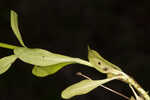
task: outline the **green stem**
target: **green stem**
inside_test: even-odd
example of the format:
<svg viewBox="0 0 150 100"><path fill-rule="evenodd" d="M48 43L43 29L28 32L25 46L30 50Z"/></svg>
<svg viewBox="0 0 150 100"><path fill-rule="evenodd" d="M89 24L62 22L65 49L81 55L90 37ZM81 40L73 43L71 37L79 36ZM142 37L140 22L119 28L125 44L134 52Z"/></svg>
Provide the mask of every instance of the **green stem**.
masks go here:
<svg viewBox="0 0 150 100"><path fill-rule="evenodd" d="M144 100L150 100L150 95L149 97L148 92L145 91L135 80L123 72L122 71L122 75L124 76L122 79L122 80L130 85L132 85L139 93L139 94L145 98Z"/></svg>
<svg viewBox="0 0 150 100"><path fill-rule="evenodd" d="M85 60L79 58L75 58L75 62L79 64L85 65L86 66L93 67L92 64Z"/></svg>
<svg viewBox="0 0 150 100"><path fill-rule="evenodd" d="M18 47L19 46L9 45L11 44L1 43L0 41L0 47L10 49L14 49Z"/></svg>

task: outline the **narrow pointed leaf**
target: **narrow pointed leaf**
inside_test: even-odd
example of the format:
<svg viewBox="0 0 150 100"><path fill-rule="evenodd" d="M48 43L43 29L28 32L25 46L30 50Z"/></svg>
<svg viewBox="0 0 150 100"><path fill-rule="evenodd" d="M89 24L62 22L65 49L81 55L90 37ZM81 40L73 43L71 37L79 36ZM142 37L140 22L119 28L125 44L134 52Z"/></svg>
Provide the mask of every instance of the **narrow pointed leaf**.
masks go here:
<svg viewBox="0 0 150 100"><path fill-rule="evenodd" d="M112 71L112 69L118 70L121 71L121 69L117 66L104 59L99 53L94 50L91 50L89 46L88 49L88 58L90 63L92 64L94 68L103 73L108 73L108 71Z"/></svg>
<svg viewBox="0 0 150 100"><path fill-rule="evenodd" d="M58 54L54 53L41 49L33 49L21 47L17 47L19 48L14 49L14 55L15 53L17 57L23 61L27 63L39 66L47 66L54 65L62 63L80 63L86 65L90 64L86 61L82 60L78 58L74 58Z"/></svg>
<svg viewBox="0 0 150 100"><path fill-rule="evenodd" d="M69 99L73 97L73 96L82 95L87 93L91 91L99 86L108 82L112 80L117 79L117 77L113 77L115 78L111 78L100 80L83 80L77 83L70 86L63 91L62 92L61 96L62 96L63 99Z"/></svg>
<svg viewBox="0 0 150 100"><path fill-rule="evenodd" d="M45 77L49 75L51 75L55 73L65 66L69 64L72 64L70 63L61 63L59 64L58 64L47 66L42 67L38 66L34 66L32 70L32 74L38 77Z"/></svg>
<svg viewBox="0 0 150 100"><path fill-rule="evenodd" d="M12 29L15 35L19 41L21 45L25 47L25 45L22 39L18 26L18 16L16 12L12 10L11 10L10 14L11 26Z"/></svg>
<svg viewBox="0 0 150 100"><path fill-rule="evenodd" d="M2 74L8 70L12 64L17 58L15 55L10 55L12 56L8 56L0 59L0 74Z"/></svg>

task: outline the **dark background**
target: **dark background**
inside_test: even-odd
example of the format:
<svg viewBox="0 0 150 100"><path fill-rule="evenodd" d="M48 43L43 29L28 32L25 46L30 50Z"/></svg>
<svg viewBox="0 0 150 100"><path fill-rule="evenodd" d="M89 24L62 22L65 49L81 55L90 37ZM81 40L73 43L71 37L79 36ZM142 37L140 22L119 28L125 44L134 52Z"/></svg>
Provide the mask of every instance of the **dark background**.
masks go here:
<svg viewBox="0 0 150 100"><path fill-rule="evenodd" d="M150 47L149 45L150 41L149 37L150 27L149 21L150 9L150 4L149 0L141 0L140 2L136 0L66 0L10 0L12 1L4 0L0 0L0 42L11 43L9 44L19 45L19 44L10 27L9 13L10 9L15 10L19 15L19 27L26 45L29 47L36 47L46 49L53 52L75 57L79 57L87 60L87 45L89 44L92 48L96 50L105 58L115 64L119 66L127 73L132 76L142 85L145 90L150 90L149 82L150 82L149 76L150 66ZM89 68L85 66L76 64L67 66L55 74L44 78L38 78L32 75L31 71L33 66L17 60L13 65L7 72L0 76L0 100L61 100L61 91L70 85L83 79L82 77L74 75L77 72L81 72L93 79L101 79L106 76L98 72L94 69ZM85 95L75 97L69 100L124 100L124 98L118 96L100 87ZM132 95L130 90L127 85L118 81L114 81L107 84L106 85L128 96ZM0 58L12 54L11 50L0 48Z"/></svg>

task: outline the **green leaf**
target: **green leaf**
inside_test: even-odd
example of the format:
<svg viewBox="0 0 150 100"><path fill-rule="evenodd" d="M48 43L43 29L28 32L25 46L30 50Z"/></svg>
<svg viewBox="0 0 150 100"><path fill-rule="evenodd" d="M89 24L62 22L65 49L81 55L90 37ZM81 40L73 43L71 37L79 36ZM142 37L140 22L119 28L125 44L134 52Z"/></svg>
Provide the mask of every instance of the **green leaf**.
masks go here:
<svg viewBox="0 0 150 100"><path fill-rule="evenodd" d="M34 49L22 47L18 47L14 49L14 54L21 60L27 63L35 65L32 71L32 73L36 76L40 77L44 77L55 73L65 66L71 64L77 63L82 64L89 66L91 66L90 63L79 58L75 58L62 55L54 53L41 49Z"/></svg>
<svg viewBox="0 0 150 100"><path fill-rule="evenodd" d="M91 65L86 61L82 60L78 58L74 58L58 54L54 53L41 49L33 49L21 47L17 47L19 48L14 49L14 53L18 58L27 63L39 66L43 67L42 66L46 67L44 66L49 66L58 64L63 63L78 63L82 64L87 65L89 64L89 66Z"/></svg>
<svg viewBox="0 0 150 100"><path fill-rule="evenodd" d="M69 99L73 97L73 96L82 95L87 93L91 91L101 85L113 80L118 78L119 77L115 77L113 78L109 78L101 80L83 80L77 83L70 86L63 91L62 92L61 97L64 99Z"/></svg>
<svg viewBox="0 0 150 100"><path fill-rule="evenodd" d="M12 10L11 10L10 14L11 26L12 29L15 35L19 41L21 45L25 47L25 45L22 39L18 26L18 16L16 12Z"/></svg>
<svg viewBox="0 0 150 100"><path fill-rule="evenodd" d="M12 64L17 58L15 55L10 55L12 56L8 56L0 59L0 74L2 74L8 70Z"/></svg>
<svg viewBox="0 0 150 100"><path fill-rule="evenodd" d="M58 64L47 66L42 67L38 66L34 66L32 70L32 74L38 77L45 77L49 75L51 75L55 73L65 66L73 63L60 63Z"/></svg>
<svg viewBox="0 0 150 100"><path fill-rule="evenodd" d="M117 66L104 59L99 53L94 50L90 49L90 47L88 47L88 57L89 61L91 64L91 66L92 64L94 68L103 73L107 73L111 72L115 70L121 71L121 69ZM116 73L117 75L117 72Z"/></svg>

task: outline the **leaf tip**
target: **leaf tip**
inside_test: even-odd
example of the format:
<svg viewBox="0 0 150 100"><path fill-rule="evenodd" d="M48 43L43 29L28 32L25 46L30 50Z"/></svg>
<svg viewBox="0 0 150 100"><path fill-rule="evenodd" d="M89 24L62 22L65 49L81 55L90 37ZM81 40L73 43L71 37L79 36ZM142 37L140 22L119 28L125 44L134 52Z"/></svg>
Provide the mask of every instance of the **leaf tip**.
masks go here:
<svg viewBox="0 0 150 100"><path fill-rule="evenodd" d="M65 91L62 91L61 96L61 98L65 99L69 99L70 97L67 96Z"/></svg>
<svg viewBox="0 0 150 100"><path fill-rule="evenodd" d="M44 77L48 76L46 72L39 67L38 66L34 66L32 70L32 74L37 77Z"/></svg>
<svg viewBox="0 0 150 100"><path fill-rule="evenodd" d="M92 50L91 49L89 45L88 46L88 51Z"/></svg>

